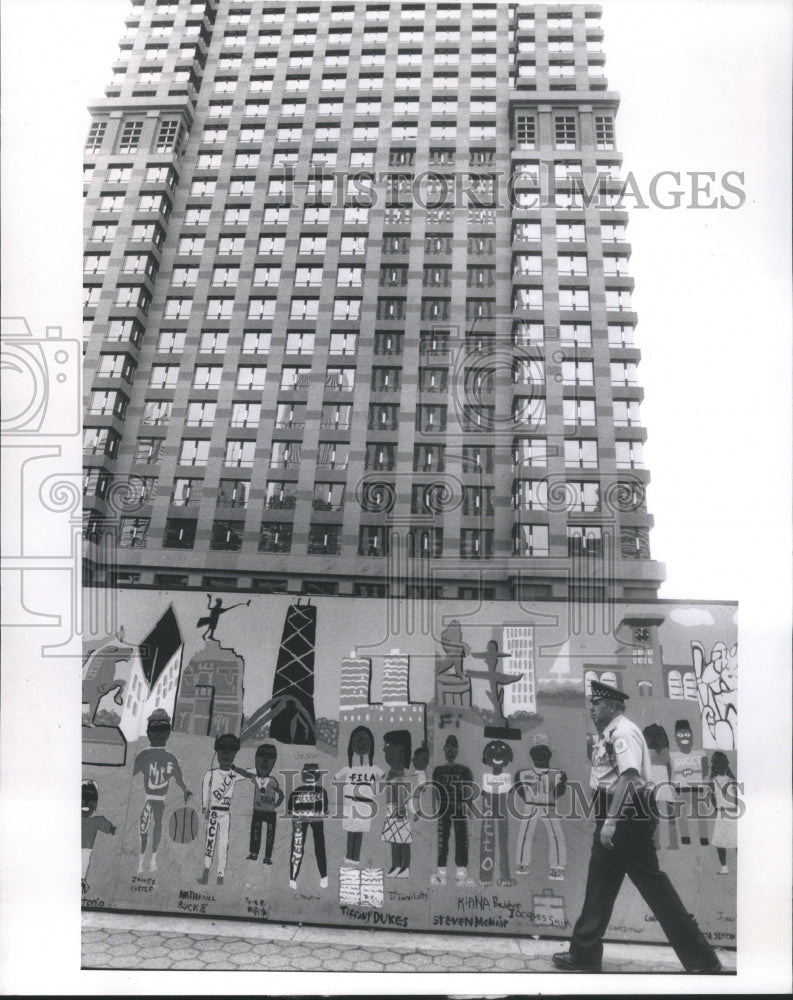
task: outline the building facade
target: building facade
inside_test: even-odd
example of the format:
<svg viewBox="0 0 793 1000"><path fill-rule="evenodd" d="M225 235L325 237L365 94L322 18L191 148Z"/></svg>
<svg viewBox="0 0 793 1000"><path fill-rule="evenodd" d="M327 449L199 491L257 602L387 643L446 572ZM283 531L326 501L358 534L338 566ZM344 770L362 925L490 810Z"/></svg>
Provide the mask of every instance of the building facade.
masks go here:
<svg viewBox="0 0 793 1000"><path fill-rule="evenodd" d="M600 9L594 5L427 3L134 0L110 87L93 107L85 160L85 566L87 583L360 596L521 599L556 598L648 600L656 596L665 571L650 555L637 351L615 120L619 100L605 79Z"/></svg>

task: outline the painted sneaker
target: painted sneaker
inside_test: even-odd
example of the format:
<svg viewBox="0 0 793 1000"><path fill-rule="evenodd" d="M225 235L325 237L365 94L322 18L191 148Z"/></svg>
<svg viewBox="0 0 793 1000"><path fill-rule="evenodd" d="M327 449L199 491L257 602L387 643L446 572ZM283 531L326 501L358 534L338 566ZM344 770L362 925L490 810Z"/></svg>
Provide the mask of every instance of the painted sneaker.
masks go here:
<svg viewBox="0 0 793 1000"><path fill-rule="evenodd" d="M438 868L433 873L430 880L432 885L436 885L441 886L447 884L447 872L445 868Z"/></svg>
<svg viewBox="0 0 793 1000"><path fill-rule="evenodd" d="M396 878L410 878L410 871L409 867L404 867L397 870L394 876Z"/></svg>
<svg viewBox="0 0 793 1000"><path fill-rule="evenodd" d="M208 885L208 878L209 874L208 869L204 869L201 875L197 880L198 884L204 885Z"/></svg>
<svg viewBox="0 0 793 1000"><path fill-rule="evenodd" d="M320 878L320 888L324 888L323 889L328 887L328 880L327 876Z"/></svg>
<svg viewBox="0 0 793 1000"><path fill-rule="evenodd" d="M224 882L224 875L219 873L218 874L216 878L216 881L218 885L222 885Z"/></svg>
<svg viewBox="0 0 793 1000"><path fill-rule="evenodd" d="M725 865L720 867L719 873L720 875L724 875L729 873L729 867Z"/></svg>
<svg viewBox="0 0 793 1000"><path fill-rule="evenodd" d="M297 884L295 880L291 880L290 879L289 884L290 889L295 890L297 890Z"/></svg>
<svg viewBox="0 0 793 1000"><path fill-rule="evenodd" d="M456 885L470 887L476 885L476 881L468 875L466 868L461 868L457 870L456 877Z"/></svg>
<svg viewBox="0 0 793 1000"><path fill-rule="evenodd" d="M565 878L565 872L564 867L560 866L552 866L549 870L549 879L556 881L563 881Z"/></svg>

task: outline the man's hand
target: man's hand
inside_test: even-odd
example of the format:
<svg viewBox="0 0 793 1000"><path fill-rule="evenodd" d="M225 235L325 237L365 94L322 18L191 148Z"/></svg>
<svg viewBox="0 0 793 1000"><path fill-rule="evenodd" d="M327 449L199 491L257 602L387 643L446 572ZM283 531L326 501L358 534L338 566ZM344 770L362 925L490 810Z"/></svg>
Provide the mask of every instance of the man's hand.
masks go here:
<svg viewBox="0 0 793 1000"><path fill-rule="evenodd" d="M616 819L610 818L605 821L601 829L600 836L600 840L603 847L608 850L613 849L613 839L616 829Z"/></svg>

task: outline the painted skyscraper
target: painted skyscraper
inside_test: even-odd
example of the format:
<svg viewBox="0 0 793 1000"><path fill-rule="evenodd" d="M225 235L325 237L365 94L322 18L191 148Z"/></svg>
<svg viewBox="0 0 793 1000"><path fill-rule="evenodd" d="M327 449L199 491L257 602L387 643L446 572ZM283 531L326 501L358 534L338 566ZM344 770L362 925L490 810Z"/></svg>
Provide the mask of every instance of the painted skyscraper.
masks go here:
<svg viewBox="0 0 793 1000"><path fill-rule="evenodd" d="M85 562L87 583L374 596L652 599L665 574L650 557L637 350L615 118L619 99L606 83L599 7L592 5L236 0L134 0L105 98L94 103L85 159ZM106 534L117 538L115 566L99 557ZM389 573L388 555L397 545L400 572Z"/></svg>

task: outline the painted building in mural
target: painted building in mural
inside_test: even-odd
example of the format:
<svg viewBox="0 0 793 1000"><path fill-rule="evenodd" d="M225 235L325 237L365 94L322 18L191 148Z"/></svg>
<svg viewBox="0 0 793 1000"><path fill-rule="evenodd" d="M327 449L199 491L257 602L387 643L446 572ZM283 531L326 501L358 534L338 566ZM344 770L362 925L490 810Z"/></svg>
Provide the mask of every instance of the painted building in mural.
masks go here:
<svg viewBox="0 0 793 1000"><path fill-rule="evenodd" d="M232 649L223 648L217 640L208 640L204 648L193 655L184 669L174 715L176 731L201 735L220 735L224 733L239 733L242 720L244 684L244 662Z"/></svg>

